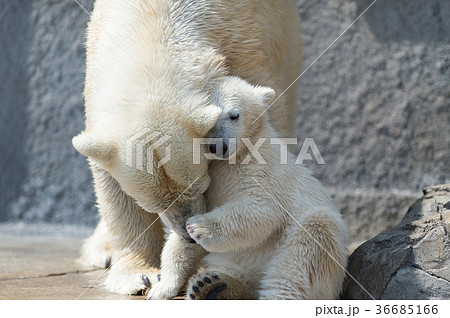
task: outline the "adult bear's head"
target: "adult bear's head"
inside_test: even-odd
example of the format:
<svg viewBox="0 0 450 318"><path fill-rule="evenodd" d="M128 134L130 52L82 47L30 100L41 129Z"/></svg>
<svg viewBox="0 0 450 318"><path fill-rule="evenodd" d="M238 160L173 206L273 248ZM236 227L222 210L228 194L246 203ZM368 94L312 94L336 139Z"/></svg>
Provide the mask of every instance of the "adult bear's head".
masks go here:
<svg viewBox="0 0 450 318"><path fill-rule="evenodd" d="M193 144L195 138L203 138L214 125L222 113L219 107L196 101L184 101L202 105L190 110L175 106L167 100L153 100L151 109L131 107L126 111L122 111L120 115L108 113L97 119L89 121L85 131L73 138L73 144L76 150L89 158L91 164L96 165L110 173L112 177L118 181L124 191L136 200L137 204L150 213L158 213L163 221L181 236L188 238L184 226L186 219L192 215L205 212L205 204L203 195L209 186L208 163L204 156L199 157L200 161L194 164L194 151Z"/></svg>

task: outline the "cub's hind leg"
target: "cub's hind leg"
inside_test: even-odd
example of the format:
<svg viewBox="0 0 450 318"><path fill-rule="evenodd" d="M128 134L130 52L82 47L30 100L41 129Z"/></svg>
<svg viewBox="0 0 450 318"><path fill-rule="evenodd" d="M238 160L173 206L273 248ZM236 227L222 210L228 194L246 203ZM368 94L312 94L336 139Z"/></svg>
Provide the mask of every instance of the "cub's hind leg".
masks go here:
<svg viewBox="0 0 450 318"><path fill-rule="evenodd" d="M263 278L261 281L261 285L259 293L259 299L268 300L276 300L309 299L311 294L310 289L310 285L306 263L301 256L306 254L302 247L290 246L283 246L283 249L273 256L271 260L268 264Z"/></svg>
<svg viewBox="0 0 450 318"><path fill-rule="evenodd" d="M186 299L193 300L242 300L255 299L255 295L249 288L248 284L244 282L222 273L200 271L198 274L191 277L187 286Z"/></svg>
<svg viewBox="0 0 450 318"><path fill-rule="evenodd" d="M347 259L346 253L347 235L346 227L341 217L338 213L318 209L302 219L300 225L294 222L287 228L284 237L280 240L276 253L272 258L265 271L265 275L262 281L260 291L260 299L335 299L339 296L344 278Z"/></svg>

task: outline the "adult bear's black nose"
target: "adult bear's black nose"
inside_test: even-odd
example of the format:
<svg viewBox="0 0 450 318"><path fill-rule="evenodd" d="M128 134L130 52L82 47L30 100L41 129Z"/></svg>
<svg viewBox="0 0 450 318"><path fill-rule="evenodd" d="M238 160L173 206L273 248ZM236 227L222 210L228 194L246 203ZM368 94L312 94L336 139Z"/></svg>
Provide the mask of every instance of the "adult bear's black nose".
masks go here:
<svg viewBox="0 0 450 318"><path fill-rule="evenodd" d="M210 144L209 147L210 152L214 154L218 151L217 150L216 144Z"/></svg>

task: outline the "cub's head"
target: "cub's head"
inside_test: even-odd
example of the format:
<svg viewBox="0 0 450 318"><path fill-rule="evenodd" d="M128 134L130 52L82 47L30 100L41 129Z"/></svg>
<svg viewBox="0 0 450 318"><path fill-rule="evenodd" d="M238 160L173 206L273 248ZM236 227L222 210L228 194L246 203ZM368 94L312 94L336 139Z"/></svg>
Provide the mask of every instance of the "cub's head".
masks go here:
<svg viewBox="0 0 450 318"><path fill-rule="evenodd" d="M208 133L208 137L217 139L209 145L209 151L216 155L217 159L226 159L236 152L239 153L245 146L242 142L241 138L250 138L259 132L264 124L264 118L267 114L262 113L269 107L275 96L275 92L272 88L260 86L255 86L240 78L230 76L225 78L225 80L215 88L212 94L212 102L221 108L222 112L214 128Z"/></svg>
<svg viewBox="0 0 450 318"><path fill-rule="evenodd" d="M186 238L190 238L184 228L187 218L195 214L205 212L205 204L203 195L209 186L208 163L202 156L200 163L193 164L193 138L205 138L208 131L213 128L221 113L220 108L206 103L189 111L181 109L179 105L171 106L169 102L156 99L145 101L153 107L129 107L119 115L111 112L102 114L96 118L91 118L86 130L72 140L77 151L88 157L94 170L98 169L105 170L118 182L123 190L148 212L160 214L162 220L176 232ZM205 144L204 151L208 150Z"/></svg>

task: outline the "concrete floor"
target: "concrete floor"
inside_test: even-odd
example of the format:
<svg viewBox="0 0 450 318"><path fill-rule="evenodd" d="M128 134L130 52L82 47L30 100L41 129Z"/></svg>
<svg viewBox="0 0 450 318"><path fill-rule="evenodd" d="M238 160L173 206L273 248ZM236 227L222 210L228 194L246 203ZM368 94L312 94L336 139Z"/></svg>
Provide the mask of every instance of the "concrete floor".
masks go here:
<svg viewBox="0 0 450 318"><path fill-rule="evenodd" d="M0 299L132 299L144 299L144 296L125 296L109 293L101 287L104 277L104 270L84 268L76 262L83 239L91 233L93 229L78 227L52 225L0 224Z"/></svg>
<svg viewBox="0 0 450 318"><path fill-rule="evenodd" d="M42 224L0 223L0 300L9 299L36 299L40 300L57 299L71 300L80 299L145 299L145 296L129 296L119 295L107 292L102 286L103 280L106 274L105 270L86 268L76 262L82 242L93 232L93 228L78 226ZM361 242L356 242L350 247L350 251L354 250ZM185 297L177 297L174 299L182 299Z"/></svg>

